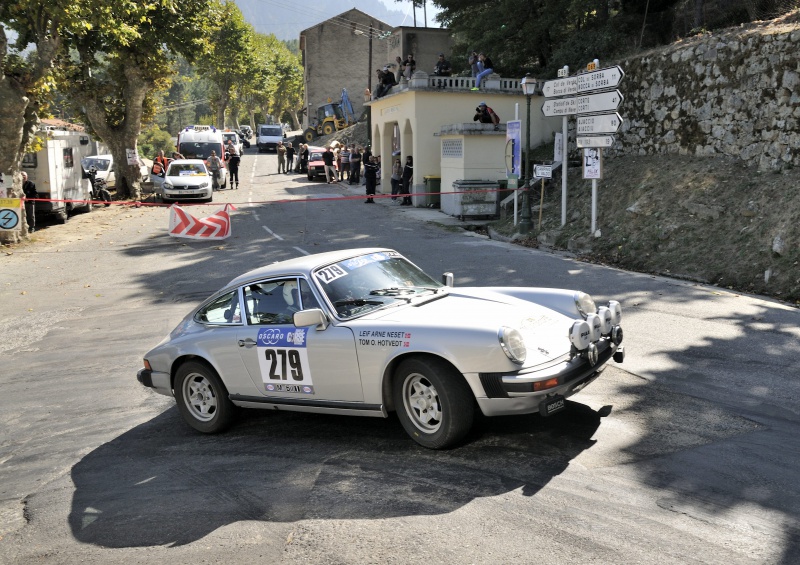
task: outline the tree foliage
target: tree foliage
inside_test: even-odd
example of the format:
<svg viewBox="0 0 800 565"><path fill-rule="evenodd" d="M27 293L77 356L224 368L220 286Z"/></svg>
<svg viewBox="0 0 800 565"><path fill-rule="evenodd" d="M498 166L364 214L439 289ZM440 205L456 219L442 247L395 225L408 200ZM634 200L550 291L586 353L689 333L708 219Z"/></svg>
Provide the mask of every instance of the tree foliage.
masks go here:
<svg viewBox="0 0 800 565"><path fill-rule="evenodd" d="M159 0L147 2L124 0L107 3L96 0L95 8L88 17L89 24L84 31L71 34L66 38L70 51L61 61L63 84L90 129L108 145L122 179L117 188L119 196L138 198L140 190L136 165L127 165L127 150L136 151L143 121L153 119L156 109L154 92L167 87L174 71L172 61L173 53L180 53L191 60L203 54L207 49L208 25L215 6L204 0Z"/></svg>

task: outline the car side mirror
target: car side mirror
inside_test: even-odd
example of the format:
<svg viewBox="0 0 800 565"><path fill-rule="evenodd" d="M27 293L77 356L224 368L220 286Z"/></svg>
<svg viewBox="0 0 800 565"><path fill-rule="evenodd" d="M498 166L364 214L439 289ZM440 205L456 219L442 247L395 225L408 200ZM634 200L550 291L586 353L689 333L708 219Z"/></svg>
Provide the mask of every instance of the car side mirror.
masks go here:
<svg viewBox="0 0 800 565"><path fill-rule="evenodd" d="M318 308L312 308L293 313L293 322L296 327L305 327L316 326L317 331L323 331L328 327L329 321L324 312Z"/></svg>
<svg viewBox="0 0 800 565"><path fill-rule="evenodd" d="M454 285L454 277L452 272L446 272L442 274L442 278L441 281L445 286L449 287L453 287Z"/></svg>

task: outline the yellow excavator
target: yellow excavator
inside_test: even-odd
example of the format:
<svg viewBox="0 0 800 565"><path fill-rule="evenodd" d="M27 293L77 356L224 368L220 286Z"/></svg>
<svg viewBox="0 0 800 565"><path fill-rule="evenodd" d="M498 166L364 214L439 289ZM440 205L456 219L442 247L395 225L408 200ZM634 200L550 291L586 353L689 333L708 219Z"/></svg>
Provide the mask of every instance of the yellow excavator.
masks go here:
<svg viewBox="0 0 800 565"><path fill-rule="evenodd" d="M316 116L313 120L310 115L311 125L303 133L304 140L309 143L318 137L328 135L351 126L357 122L346 89L342 89L342 97L340 102L334 102L329 98L326 103L319 105L316 111Z"/></svg>

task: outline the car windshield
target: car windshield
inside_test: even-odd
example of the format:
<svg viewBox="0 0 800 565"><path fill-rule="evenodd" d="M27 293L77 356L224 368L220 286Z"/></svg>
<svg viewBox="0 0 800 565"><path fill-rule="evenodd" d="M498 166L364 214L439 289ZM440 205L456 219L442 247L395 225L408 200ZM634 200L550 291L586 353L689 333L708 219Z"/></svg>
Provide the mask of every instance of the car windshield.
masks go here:
<svg viewBox="0 0 800 565"><path fill-rule="evenodd" d="M87 157L81 160L81 164L84 169L88 171L92 167L99 171L106 171L109 169L111 161L107 159L102 159L91 157Z"/></svg>
<svg viewBox="0 0 800 565"><path fill-rule="evenodd" d="M228 133L223 135L225 145L227 145L228 141L230 141L237 145L238 141L238 137L237 134L233 133Z"/></svg>
<svg viewBox="0 0 800 565"><path fill-rule="evenodd" d="M207 176L207 172L204 165L199 163L172 163L168 169L167 176Z"/></svg>
<svg viewBox="0 0 800 565"><path fill-rule="evenodd" d="M317 269L314 273L315 279L340 318L351 318L390 304L410 302L414 297L423 294L437 293L443 286L396 252L378 252L349 259Z"/></svg>
<svg viewBox="0 0 800 565"><path fill-rule="evenodd" d="M314 152L310 154L310 156L309 160L312 161L321 161L322 159L322 153L320 152Z"/></svg>
<svg viewBox="0 0 800 565"><path fill-rule="evenodd" d="M207 159L210 155L212 150L219 151L221 147L221 143L203 142L182 142L179 147L179 151L186 159Z"/></svg>
<svg viewBox="0 0 800 565"><path fill-rule="evenodd" d="M259 134L261 136L278 136L278 137L282 136L282 130L280 126L261 126Z"/></svg>

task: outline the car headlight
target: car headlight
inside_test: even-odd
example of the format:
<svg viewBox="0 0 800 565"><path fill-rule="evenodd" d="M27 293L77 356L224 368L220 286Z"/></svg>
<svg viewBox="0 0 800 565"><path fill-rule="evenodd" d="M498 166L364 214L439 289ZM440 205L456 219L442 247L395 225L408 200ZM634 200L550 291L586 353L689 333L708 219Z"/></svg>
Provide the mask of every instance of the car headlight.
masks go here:
<svg viewBox="0 0 800 565"><path fill-rule="evenodd" d="M524 340L520 332L516 329L503 326L498 332L498 338L502 349L508 358L513 362L517 364L523 364L526 358L527 352Z"/></svg>
<svg viewBox="0 0 800 565"><path fill-rule="evenodd" d="M208 182L205 182L200 184L197 186L201 189L206 188L210 185L209 184Z"/></svg>
<svg viewBox="0 0 800 565"><path fill-rule="evenodd" d="M588 314L586 321L589 325L591 331L590 336L590 340L593 342L599 341L602 336L602 323L600 317L596 314Z"/></svg>
<svg viewBox="0 0 800 565"><path fill-rule="evenodd" d="M171 183L167 182L163 183L163 188L168 190L173 189L173 185Z"/></svg>
<svg viewBox="0 0 800 565"><path fill-rule="evenodd" d="M608 335L611 331L613 326L612 321L612 314L610 309L604 306L599 308L597 313L600 318L601 324L601 331L603 335Z"/></svg>
<svg viewBox="0 0 800 565"><path fill-rule="evenodd" d="M569 333L569 338L571 343L577 350L582 351L588 348L591 343L591 329L588 322L581 320L576 320L571 327Z"/></svg>
<svg viewBox="0 0 800 565"><path fill-rule="evenodd" d="M585 319L590 314L596 313L597 310L595 302L591 296L583 292L576 292L574 296L576 307L581 315Z"/></svg>
<svg viewBox="0 0 800 565"><path fill-rule="evenodd" d="M612 300L608 302L608 307L612 314L612 325L621 325L621 317L622 315L620 302Z"/></svg>

